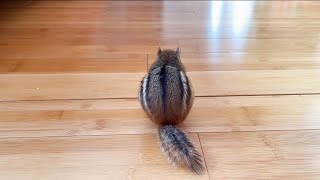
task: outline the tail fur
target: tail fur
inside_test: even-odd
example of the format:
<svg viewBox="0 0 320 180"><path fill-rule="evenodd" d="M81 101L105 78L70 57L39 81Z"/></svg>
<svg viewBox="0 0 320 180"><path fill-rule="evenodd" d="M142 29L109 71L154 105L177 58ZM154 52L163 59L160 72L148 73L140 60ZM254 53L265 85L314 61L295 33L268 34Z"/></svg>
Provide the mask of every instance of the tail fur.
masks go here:
<svg viewBox="0 0 320 180"><path fill-rule="evenodd" d="M192 143L188 138L186 134L179 129L173 125L164 125L160 127L159 126L158 134L161 145L161 148L163 152L167 155L169 160L175 165L176 164L185 165L189 167L192 171L198 174L200 174L204 169L202 162L200 153L195 149Z"/></svg>

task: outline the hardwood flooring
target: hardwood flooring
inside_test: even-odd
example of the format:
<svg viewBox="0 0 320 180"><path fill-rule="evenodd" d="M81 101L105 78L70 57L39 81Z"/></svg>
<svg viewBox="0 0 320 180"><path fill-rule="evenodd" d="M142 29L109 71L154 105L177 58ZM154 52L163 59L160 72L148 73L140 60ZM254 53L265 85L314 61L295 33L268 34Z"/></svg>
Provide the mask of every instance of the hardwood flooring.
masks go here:
<svg viewBox="0 0 320 180"><path fill-rule="evenodd" d="M217 179L320 179L320 84L320 2L314 1L126 1L81 0L77 1L22 0L0 2L0 180L107 179L170 179L174 180ZM195 175L185 169L170 166L160 150L155 135L157 127L148 120L137 99L140 80L153 62L159 45L163 48L181 48L182 59L195 90L195 102L189 116L180 127L187 132L204 159L206 170L202 175Z"/></svg>

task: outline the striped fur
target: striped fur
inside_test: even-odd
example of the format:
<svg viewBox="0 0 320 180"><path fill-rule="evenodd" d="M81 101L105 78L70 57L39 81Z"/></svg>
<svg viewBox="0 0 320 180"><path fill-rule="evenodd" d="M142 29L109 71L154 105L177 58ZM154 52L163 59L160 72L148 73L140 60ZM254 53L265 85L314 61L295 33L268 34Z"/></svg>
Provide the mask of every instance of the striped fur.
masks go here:
<svg viewBox="0 0 320 180"><path fill-rule="evenodd" d="M161 127L160 127L158 131L158 137L160 141L161 147L162 152L166 154L170 162L174 165L178 164L181 165L185 165L191 169L194 172L198 174L202 172L204 169L203 165L202 167L202 162L200 153L195 149L192 143L184 132L183 132L178 128L174 126L170 125L165 125Z"/></svg>
<svg viewBox="0 0 320 180"><path fill-rule="evenodd" d="M142 106L147 115L155 124L159 125L159 129L158 133L162 148L173 164L186 164L193 172L200 173L203 169L201 158L200 154L195 150L191 142L183 132L174 126L183 122L187 116L193 104L193 96L192 87L180 59L180 51L164 50L159 49L157 58L150 68L148 73L141 82L141 86L139 98Z"/></svg>
<svg viewBox="0 0 320 180"><path fill-rule="evenodd" d="M182 95L183 110L186 111L187 109L187 98L189 94L188 93L188 84L187 79L184 73L185 72L180 71L180 74L182 83L183 91L182 90L183 94L182 92L183 96Z"/></svg>
<svg viewBox="0 0 320 180"><path fill-rule="evenodd" d="M161 68L160 75L161 93L162 102L163 110L164 115L166 112L166 106L167 88L166 90L167 83L166 83L167 81L166 66L162 66Z"/></svg>
<svg viewBox="0 0 320 180"><path fill-rule="evenodd" d="M149 75L148 74L144 77L142 85L142 100L144 108L149 112L149 109L147 99L147 89L148 79Z"/></svg>

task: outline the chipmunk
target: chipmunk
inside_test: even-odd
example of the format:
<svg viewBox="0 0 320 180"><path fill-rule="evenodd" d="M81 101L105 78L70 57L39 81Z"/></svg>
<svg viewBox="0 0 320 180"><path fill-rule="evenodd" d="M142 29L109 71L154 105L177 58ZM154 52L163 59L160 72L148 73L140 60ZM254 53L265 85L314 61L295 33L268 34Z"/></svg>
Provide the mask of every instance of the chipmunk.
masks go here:
<svg viewBox="0 0 320 180"><path fill-rule="evenodd" d="M184 132L175 126L184 121L188 114L193 104L193 92L191 84L188 78L184 67L180 59L180 47L176 51L172 50L163 50L159 47L156 60L150 68L146 76L142 79L139 96L140 102L143 109L152 121L159 126L158 131L158 137L161 145L161 149L167 156L169 160L174 165L176 164L188 166L193 172L200 174L204 169L202 162L202 158L199 152L195 148L192 143Z"/></svg>

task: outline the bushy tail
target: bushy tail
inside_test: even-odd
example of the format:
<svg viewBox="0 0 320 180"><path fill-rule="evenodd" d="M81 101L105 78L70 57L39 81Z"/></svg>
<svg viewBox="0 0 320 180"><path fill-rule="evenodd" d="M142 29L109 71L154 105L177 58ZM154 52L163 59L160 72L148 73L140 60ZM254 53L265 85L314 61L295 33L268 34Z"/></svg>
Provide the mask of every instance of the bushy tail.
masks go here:
<svg viewBox="0 0 320 180"><path fill-rule="evenodd" d="M185 133L173 125L165 125L160 127L159 128L158 133L162 151L167 155L169 160L174 164L179 164L188 166L192 171L198 174L199 174L204 170L200 153L195 149L192 143L188 138Z"/></svg>

